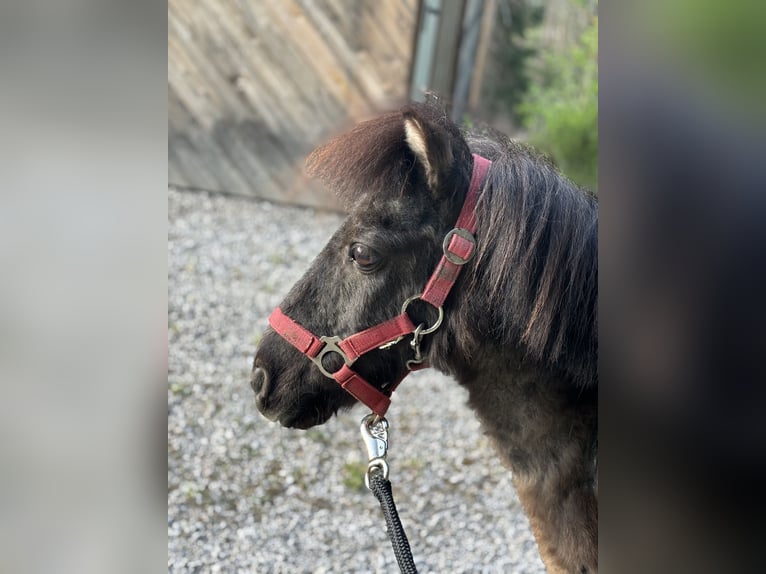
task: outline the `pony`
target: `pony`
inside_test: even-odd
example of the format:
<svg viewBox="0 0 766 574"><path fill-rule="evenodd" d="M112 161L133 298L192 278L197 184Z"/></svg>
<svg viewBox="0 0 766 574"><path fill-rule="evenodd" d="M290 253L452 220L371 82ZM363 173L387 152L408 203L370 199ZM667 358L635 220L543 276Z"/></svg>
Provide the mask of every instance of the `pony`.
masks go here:
<svg viewBox="0 0 766 574"><path fill-rule="evenodd" d="M340 384L337 373L350 365L376 396L386 399L409 370L427 364L449 375L468 390L468 402L513 477L513 483L528 519L546 569L552 573L597 573L597 380L597 198L563 177L551 162L530 148L488 128L463 132L438 104L415 102L360 124L312 151L305 170L337 193L348 214L344 221L276 311L315 346L314 356L272 322L257 348L250 380L262 415L287 427L303 429L324 423L334 414L355 404L364 394ZM441 306L416 298L447 251L447 241L469 193L478 160L490 167L479 183L475 206L475 234L465 233L471 252L457 262L461 268ZM411 341L401 334L382 345L378 340L352 361L340 351L340 339L381 324L389 325L397 315L418 328Z"/></svg>

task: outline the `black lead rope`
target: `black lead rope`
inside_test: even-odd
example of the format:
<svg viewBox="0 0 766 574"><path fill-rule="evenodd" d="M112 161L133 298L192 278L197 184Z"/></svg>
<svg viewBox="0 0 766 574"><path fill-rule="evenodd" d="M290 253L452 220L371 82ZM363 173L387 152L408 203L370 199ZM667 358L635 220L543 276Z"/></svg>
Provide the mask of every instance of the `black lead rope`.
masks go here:
<svg viewBox="0 0 766 574"><path fill-rule="evenodd" d="M400 571L404 574L417 574L417 572L409 543L400 520L392 493L391 483L383 475L383 471L372 471L370 474L369 487L381 505L386 523L388 532Z"/></svg>
<svg viewBox="0 0 766 574"><path fill-rule="evenodd" d="M397 509L393 498L391 484L388 478L389 469L385 459L388 448L388 423L385 418L370 414L362 420L360 430L366 446L369 458L368 468L365 477L365 484L373 493L380 503L384 516L388 532L400 571L404 574L417 574L410 546L399 517Z"/></svg>

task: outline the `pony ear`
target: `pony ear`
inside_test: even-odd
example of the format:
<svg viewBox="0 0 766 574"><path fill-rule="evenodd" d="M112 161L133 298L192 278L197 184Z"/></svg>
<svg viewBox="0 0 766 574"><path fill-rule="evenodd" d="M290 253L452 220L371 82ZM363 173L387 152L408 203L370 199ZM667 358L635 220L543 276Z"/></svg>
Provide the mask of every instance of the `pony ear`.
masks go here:
<svg viewBox="0 0 766 574"><path fill-rule="evenodd" d="M405 110L403 114L404 120L405 140L411 150L424 169L428 185L433 193L437 193L440 185L444 182L453 162L452 147L449 133L440 126L424 120L412 110Z"/></svg>

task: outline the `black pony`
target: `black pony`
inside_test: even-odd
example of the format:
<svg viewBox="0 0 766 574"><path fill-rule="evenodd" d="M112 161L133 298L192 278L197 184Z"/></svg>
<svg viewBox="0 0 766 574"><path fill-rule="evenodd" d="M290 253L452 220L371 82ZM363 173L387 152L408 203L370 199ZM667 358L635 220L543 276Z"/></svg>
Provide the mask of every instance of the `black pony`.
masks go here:
<svg viewBox="0 0 766 574"><path fill-rule="evenodd" d="M429 365L453 376L469 392L469 402L511 472L548 572L597 572L597 200L561 176L551 164L524 146L494 132L462 134L439 106L415 103L362 124L315 150L307 160L308 172L336 191L350 214L280 306L283 313L312 333L345 337L390 319L401 312L402 302L421 291L442 256L442 240L454 226L468 190L476 153L492 162L475 206L477 225L475 254L464 267L443 306L444 320L439 329L423 337L421 350ZM258 408L267 417L289 427L306 428L322 423L339 410L357 401L271 328L263 337L255 358L252 381ZM354 371L386 395L407 371L413 350L406 339L364 355L353 364ZM423 302L407 309L414 322L433 323L433 309ZM325 356L324 368L332 373L344 365L337 352Z"/></svg>

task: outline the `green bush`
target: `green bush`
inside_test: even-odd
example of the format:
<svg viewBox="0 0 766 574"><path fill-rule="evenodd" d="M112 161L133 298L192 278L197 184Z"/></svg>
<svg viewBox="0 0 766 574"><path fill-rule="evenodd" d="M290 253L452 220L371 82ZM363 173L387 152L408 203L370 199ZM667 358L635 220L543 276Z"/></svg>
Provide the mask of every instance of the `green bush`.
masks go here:
<svg viewBox="0 0 766 574"><path fill-rule="evenodd" d="M559 53L549 53L541 58L536 80L531 83L525 97L517 108L527 130L530 143L551 156L563 173L578 184L597 190L598 181L598 19L595 15L586 29L574 46Z"/></svg>

